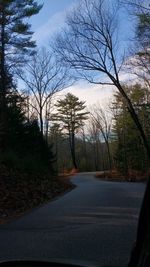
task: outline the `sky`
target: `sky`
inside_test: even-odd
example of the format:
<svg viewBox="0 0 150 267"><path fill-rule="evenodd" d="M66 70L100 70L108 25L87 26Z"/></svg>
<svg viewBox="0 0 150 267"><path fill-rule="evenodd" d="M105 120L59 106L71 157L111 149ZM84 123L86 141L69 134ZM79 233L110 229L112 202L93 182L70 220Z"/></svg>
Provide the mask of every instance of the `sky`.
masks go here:
<svg viewBox="0 0 150 267"><path fill-rule="evenodd" d="M44 3L43 7L38 15L33 16L30 20L31 25L34 32L33 38L36 40L38 47L46 46L48 47L50 41L54 33L59 31L64 24L66 15L73 6L77 4L79 0L38 0L38 3ZM69 88L62 91L60 96L64 96L68 91L79 97L81 101L82 100L86 101L87 107L95 103L99 102L102 106L107 107L109 102L112 100L114 92L117 90L112 86L90 85L92 84L78 82L78 83ZM123 43L127 44L126 40L127 35L131 34L130 21L126 20L126 14L122 13L121 15L121 19L120 23L125 26L121 36ZM121 79L125 81L127 77L125 74L121 74Z"/></svg>
<svg viewBox="0 0 150 267"><path fill-rule="evenodd" d="M33 29L35 33L33 37L36 39L37 43L39 46L48 45L51 36L61 28L65 21L65 17L67 13L78 1L79 0L38 0L38 3L43 3L43 7L39 13L39 14L32 17L30 21L32 25L32 29Z"/></svg>

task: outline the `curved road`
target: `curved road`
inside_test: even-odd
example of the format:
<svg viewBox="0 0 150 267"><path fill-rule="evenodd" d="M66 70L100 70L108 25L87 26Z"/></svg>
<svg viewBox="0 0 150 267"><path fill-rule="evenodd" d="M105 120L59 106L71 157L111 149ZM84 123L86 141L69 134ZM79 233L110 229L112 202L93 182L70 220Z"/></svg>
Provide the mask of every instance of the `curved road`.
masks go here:
<svg viewBox="0 0 150 267"><path fill-rule="evenodd" d="M133 242L135 238L136 228L139 210L144 191L145 185L140 183L131 183L107 182L96 179L92 173L79 173L72 178L72 182L76 185L76 188L63 196L31 212L11 223L0 226L0 260L13 259L32 259L47 260L58 259L62 261L67 261L99 266L114 267L123 267L127 266L128 259Z"/></svg>

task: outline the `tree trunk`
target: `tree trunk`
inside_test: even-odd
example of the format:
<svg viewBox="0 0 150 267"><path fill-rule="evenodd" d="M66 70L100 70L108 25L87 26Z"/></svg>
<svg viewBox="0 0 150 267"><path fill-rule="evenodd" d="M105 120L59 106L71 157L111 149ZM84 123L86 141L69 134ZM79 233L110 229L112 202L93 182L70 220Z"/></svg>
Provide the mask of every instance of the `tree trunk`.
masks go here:
<svg viewBox="0 0 150 267"><path fill-rule="evenodd" d="M93 144L93 149L94 155L94 159L95 171L97 171L97 161L96 148L96 144L95 146L96 140Z"/></svg>
<svg viewBox="0 0 150 267"><path fill-rule="evenodd" d="M40 130L43 138L44 133L43 124L42 108L40 106L40 116L39 114L40 118Z"/></svg>
<svg viewBox="0 0 150 267"><path fill-rule="evenodd" d="M48 144L48 137L49 125L48 112L48 104L46 101L46 104L45 111L46 109L45 114L45 139Z"/></svg>
<svg viewBox="0 0 150 267"><path fill-rule="evenodd" d="M46 120L45 127L45 139L48 144L48 136L49 126L49 122L50 121Z"/></svg>
<svg viewBox="0 0 150 267"><path fill-rule="evenodd" d="M71 152L73 165L76 170L77 168L77 166L75 152L75 136L73 131L71 134Z"/></svg>
<svg viewBox="0 0 150 267"><path fill-rule="evenodd" d="M87 147L86 142L84 128L83 131L83 142L84 146L83 146L85 161L85 165L86 171L88 171L88 167L87 154Z"/></svg>
<svg viewBox="0 0 150 267"><path fill-rule="evenodd" d="M59 171L58 168L58 137L56 132L55 148L56 158L56 169L57 175Z"/></svg>
<svg viewBox="0 0 150 267"><path fill-rule="evenodd" d="M110 171L112 169L112 165L111 158L110 149L108 140L105 140L105 141L107 148L108 155L109 167Z"/></svg>
<svg viewBox="0 0 150 267"><path fill-rule="evenodd" d="M100 141L99 139L99 145L101 149L101 157L102 167L102 171L106 171L105 170L104 157L103 146Z"/></svg>
<svg viewBox="0 0 150 267"><path fill-rule="evenodd" d="M124 127L123 132L123 144L124 150L123 148L124 158L124 165L125 165L123 169L124 174L123 172L123 174L127 177L129 173L128 161L127 152L126 137L126 118L123 114L123 129ZM123 111L125 115L125 108L123 104Z"/></svg>
<svg viewBox="0 0 150 267"><path fill-rule="evenodd" d="M2 9L1 27L1 50L0 67L0 73L1 77L0 84L0 121L1 125L0 130L0 149L2 153L5 149L5 143L4 139L5 135L6 125L5 127L6 121L6 81L5 64L5 27L5 16L3 11ZM2 7L3 9L3 4Z"/></svg>

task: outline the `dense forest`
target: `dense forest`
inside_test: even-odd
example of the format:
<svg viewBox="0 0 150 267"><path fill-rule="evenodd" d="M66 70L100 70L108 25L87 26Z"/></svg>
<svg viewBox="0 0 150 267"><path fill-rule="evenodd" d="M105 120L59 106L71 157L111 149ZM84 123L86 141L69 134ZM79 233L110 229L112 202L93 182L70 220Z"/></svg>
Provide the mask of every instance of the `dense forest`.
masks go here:
<svg viewBox="0 0 150 267"><path fill-rule="evenodd" d="M19 1L15 0L0 0L0 7L0 134L0 180L1 186L4 190L4 194L1 193L3 199L5 191L13 191L15 187L22 188L22 183L33 194L32 199L41 194L44 200L48 198L45 192L46 188L51 192L64 190L64 186L53 177L66 174L72 171L114 171L119 173L128 180L134 172L136 178L147 176L149 169L150 147L150 89L149 85L150 65L150 53L149 49L150 41L150 11L149 6L143 6L137 1L116 1L116 7L106 6L104 1L94 1L84 0L80 2L78 7L68 14L65 28L55 36L48 48L37 47L33 39L33 33L29 22L31 17L38 14L43 7L34 0ZM63 97L59 97L59 92L81 79L93 84L112 86L118 89L108 107L102 107L98 102L90 107L76 96L69 92ZM119 32L116 26L117 20L113 13L124 8L135 17L133 47L124 58L120 59L120 51L117 55L116 45ZM132 81L127 80L122 82L120 76L120 70L135 77Z"/></svg>

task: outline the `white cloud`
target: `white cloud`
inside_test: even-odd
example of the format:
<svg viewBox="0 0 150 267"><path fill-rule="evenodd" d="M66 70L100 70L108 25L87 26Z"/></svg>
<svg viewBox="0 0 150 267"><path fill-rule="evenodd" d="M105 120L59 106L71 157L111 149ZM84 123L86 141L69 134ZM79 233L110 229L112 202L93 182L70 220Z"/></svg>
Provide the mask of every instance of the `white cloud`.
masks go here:
<svg viewBox="0 0 150 267"><path fill-rule="evenodd" d="M86 82L81 82L81 81L76 84L66 89L59 93L57 97L60 98L62 98L69 92L77 96L80 100L85 101L86 101L86 106L88 107L99 102L101 106L105 109L107 109L107 108L112 101L113 101L115 92L118 92L118 90L115 86L111 85L100 85L90 84ZM136 80L137 82L137 77L134 75L129 73L121 72L119 76L120 77L120 81L127 84L135 84Z"/></svg>
<svg viewBox="0 0 150 267"><path fill-rule="evenodd" d="M94 104L98 102L100 103L100 104L103 108L107 108L107 107L112 100L113 98L113 94L114 94L116 90L114 86L104 85L98 85L83 83L79 83L77 84L72 86L68 88L63 90L59 95L58 97L63 97L69 92L77 96L80 100L85 101L86 101L86 106L89 107Z"/></svg>

